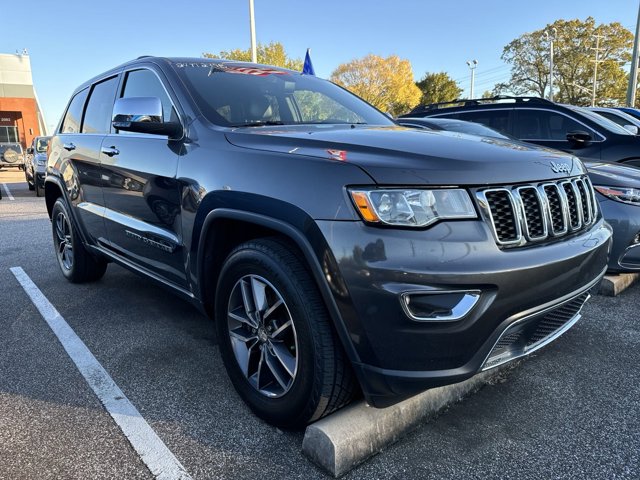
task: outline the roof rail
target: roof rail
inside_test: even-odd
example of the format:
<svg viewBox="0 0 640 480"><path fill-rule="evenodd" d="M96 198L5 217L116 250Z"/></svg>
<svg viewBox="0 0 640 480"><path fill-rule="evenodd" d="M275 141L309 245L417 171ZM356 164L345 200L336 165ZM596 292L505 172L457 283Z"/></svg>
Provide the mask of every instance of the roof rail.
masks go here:
<svg viewBox="0 0 640 480"><path fill-rule="evenodd" d="M147 58L151 58L153 56L149 55L144 55L137 57L136 60L139 59Z"/></svg>
<svg viewBox="0 0 640 480"><path fill-rule="evenodd" d="M529 96L517 96L496 95L496 96L487 98L465 99L458 99L450 101L419 105L413 108L410 113L422 112L431 110L456 106L471 106L500 101L503 100L513 100L518 103L520 102L545 103L555 103L541 97Z"/></svg>

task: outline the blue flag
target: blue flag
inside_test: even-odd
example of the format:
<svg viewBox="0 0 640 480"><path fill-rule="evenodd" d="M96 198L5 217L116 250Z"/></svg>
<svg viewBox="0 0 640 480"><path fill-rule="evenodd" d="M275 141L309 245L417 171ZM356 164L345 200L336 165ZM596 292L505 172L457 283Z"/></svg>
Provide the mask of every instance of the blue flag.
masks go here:
<svg viewBox="0 0 640 480"><path fill-rule="evenodd" d="M310 49L307 49L303 67L302 72L302 74L312 75L315 76L314 68L313 67L310 56Z"/></svg>

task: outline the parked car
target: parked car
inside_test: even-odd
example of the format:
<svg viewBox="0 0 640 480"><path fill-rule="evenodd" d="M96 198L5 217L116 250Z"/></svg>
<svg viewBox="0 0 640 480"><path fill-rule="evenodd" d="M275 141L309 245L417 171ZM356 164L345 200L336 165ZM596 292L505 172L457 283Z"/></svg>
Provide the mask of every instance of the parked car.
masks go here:
<svg viewBox="0 0 640 480"><path fill-rule="evenodd" d="M636 108L628 107L614 107L615 109L623 112L627 114L632 116L637 119L640 119L640 110Z"/></svg>
<svg viewBox="0 0 640 480"><path fill-rule="evenodd" d="M360 388L372 407L386 407L430 387L454 383L536 350L558 337L580 318L580 309L606 269L611 232L600 213L583 164L573 156L524 145L403 128L353 94L325 80L276 67L220 60L143 57L103 73L76 89L50 143L44 194L52 223L54 251L63 276L75 283L102 278L109 262L115 262L175 292L215 318L219 350L234 387L254 412L270 423L285 427L300 427L347 404Z"/></svg>
<svg viewBox="0 0 640 480"><path fill-rule="evenodd" d="M587 107L589 110L593 111L625 128L632 134L637 135L640 133L640 119L634 117L616 108L600 107Z"/></svg>
<svg viewBox="0 0 640 480"><path fill-rule="evenodd" d="M44 195L44 182L46 171L47 147L51 137L42 136L35 137L27 151L24 171L29 190L35 190L37 198Z"/></svg>
<svg viewBox="0 0 640 480"><path fill-rule="evenodd" d="M585 158L619 162L640 167L640 138L619 125L585 108L559 104L537 97L516 97L498 96L492 98L456 101L417 106L412 112L400 117L440 117L471 121L481 123L520 140L564 151Z"/></svg>
<svg viewBox="0 0 640 480"><path fill-rule="evenodd" d="M640 271L640 168L596 160L582 159L588 171L589 178L594 186L598 203L605 219L613 227L613 243L609 261L608 271L612 273ZM512 142L514 139L482 124L453 119L428 117L426 118L403 118L397 120L401 125L449 131L495 138Z"/></svg>
<svg viewBox="0 0 640 480"><path fill-rule="evenodd" d="M24 168L24 154L22 146L19 142L0 142L0 168L5 167L16 167L20 169Z"/></svg>

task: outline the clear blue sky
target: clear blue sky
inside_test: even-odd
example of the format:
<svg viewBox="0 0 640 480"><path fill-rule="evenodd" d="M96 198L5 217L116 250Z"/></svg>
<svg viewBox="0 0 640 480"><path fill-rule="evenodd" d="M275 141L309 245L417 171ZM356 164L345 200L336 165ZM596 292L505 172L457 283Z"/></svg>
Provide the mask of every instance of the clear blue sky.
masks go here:
<svg viewBox="0 0 640 480"><path fill-rule="evenodd" d="M470 76L465 61L477 58L476 91L478 95L508 77L509 70L500 59L502 47L521 34L539 29L558 19L594 17L599 24L618 21L634 32L638 6L638 0L455 0L442 1L412 0L375 1L369 0L255 0L257 38L259 42L281 41L291 56L303 58L307 46L312 49L312 59L317 75L327 78L338 64L372 53L385 56L396 54L411 61L416 79L428 72L446 71L468 89ZM49 126L56 124L73 89L87 79L116 65L141 55L191 56L249 46L248 0L187 0L180 2L161 0L53 1L35 0L25 3L3 1L0 5L0 17L11 25L0 37L0 53L10 53L26 48L30 52L34 82Z"/></svg>

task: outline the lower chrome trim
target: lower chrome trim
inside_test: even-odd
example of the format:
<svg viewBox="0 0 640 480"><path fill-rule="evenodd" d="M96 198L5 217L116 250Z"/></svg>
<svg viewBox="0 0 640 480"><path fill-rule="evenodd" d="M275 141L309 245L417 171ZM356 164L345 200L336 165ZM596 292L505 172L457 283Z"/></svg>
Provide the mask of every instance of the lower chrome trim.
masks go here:
<svg viewBox="0 0 640 480"><path fill-rule="evenodd" d="M486 371L514 360L526 356L547 345L559 337L572 327L581 317L580 311L560 328L548 336L519 353L504 360L486 367L486 365L492 353L502 338L509 334L509 331L532 318L546 313L572 301L592 288L600 281L606 272L606 267L602 271L593 281L577 290L560 298L514 316L519 318L507 326L493 344L483 362L480 371ZM589 300L590 296L589 294L583 305Z"/></svg>

